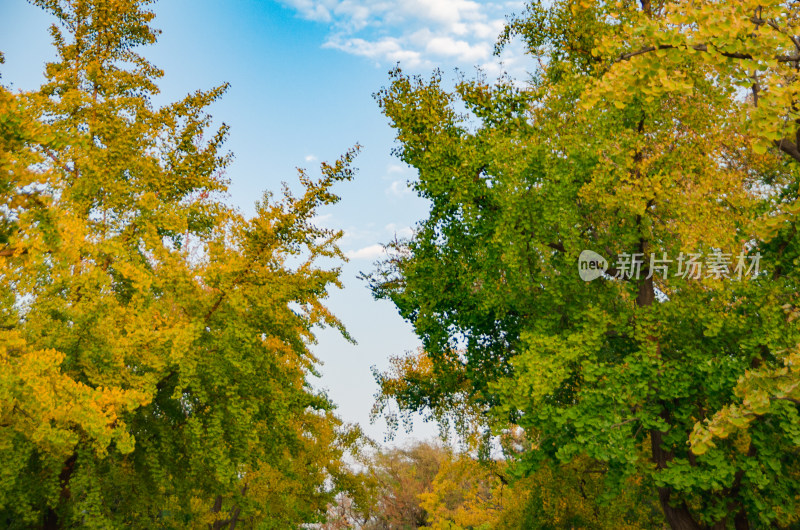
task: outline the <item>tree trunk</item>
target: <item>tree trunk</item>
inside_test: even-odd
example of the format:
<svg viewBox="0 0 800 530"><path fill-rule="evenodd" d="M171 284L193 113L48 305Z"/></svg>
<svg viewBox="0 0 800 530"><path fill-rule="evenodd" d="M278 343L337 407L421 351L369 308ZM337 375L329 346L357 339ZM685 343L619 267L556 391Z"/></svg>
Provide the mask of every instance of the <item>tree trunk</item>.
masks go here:
<svg viewBox="0 0 800 530"><path fill-rule="evenodd" d="M698 530L702 528L694 519L684 501L673 506L671 502L672 489L668 487L657 487L660 504L666 520L672 530ZM652 454L652 459L659 470L664 469L673 457L673 453L662 448L663 433L654 429L650 431ZM638 307L647 307L655 302L655 291L652 277L642 280L636 301ZM648 337L651 341L656 342L656 348L659 348L656 337ZM666 412L666 403L662 403L662 410ZM640 252L644 252L644 244L642 244Z"/></svg>
<svg viewBox="0 0 800 530"><path fill-rule="evenodd" d="M59 479L61 486L61 490L58 503L55 507L48 508L43 520L42 527L45 530L56 530L64 527L64 523L60 518L59 509L63 507L71 495L68 487L70 478L74 472L77 459L77 453L73 453L65 462L59 475Z"/></svg>
<svg viewBox="0 0 800 530"><path fill-rule="evenodd" d="M734 526L735 530L750 530L750 526L746 511L742 508L736 515L734 519Z"/></svg>
<svg viewBox="0 0 800 530"><path fill-rule="evenodd" d="M673 507L671 501L672 489L666 486L657 488L660 504L666 520L673 530L700 530L701 526L695 521L684 501L682 501ZM669 461L673 459L673 454L667 451L662 448L662 441L663 433L656 430L650 430L652 453L652 459L657 466L659 470L664 469Z"/></svg>

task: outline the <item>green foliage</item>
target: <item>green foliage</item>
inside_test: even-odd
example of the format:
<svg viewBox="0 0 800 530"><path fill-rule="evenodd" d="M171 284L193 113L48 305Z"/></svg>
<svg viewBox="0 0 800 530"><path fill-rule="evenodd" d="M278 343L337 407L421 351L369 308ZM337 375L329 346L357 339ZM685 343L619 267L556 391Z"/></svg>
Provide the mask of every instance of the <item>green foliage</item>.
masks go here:
<svg viewBox="0 0 800 530"><path fill-rule="evenodd" d="M391 84L377 95L379 103L397 131L399 157L419 171L418 194L431 200L431 211L412 237L370 277L375 296L391 299L423 341L431 378L420 381L417 372L379 378L385 396L395 397L407 411L446 409L454 396L466 395L496 433L521 427L535 443L517 458L522 469L534 469L548 461L571 462L585 457L602 465L608 490L621 494L629 480L639 480L659 500L667 522L676 529L748 523L760 527L796 524L799 498L794 357L800 334L795 318L797 245L794 224L798 169L775 152L756 148L776 116L759 123L733 86L714 76L723 59L698 64L696 55L679 55L670 16L688 12L683 3L566 1L530 5L528 15L510 23L505 38L520 34L540 63L529 87L521 89L502 79L490 86L482 79L459 82L453 91L444 90L439 74L426 81L393 71ZM697 279L675 276L675 262L668 277L650 267L650 256L663 257L690 253L761 254L761 273L751 277L722 279L706 274ZM738 2L708 2L680 36L691 40L694 20L705 33L740 13ZM610 274L587 284L578 275L577 258L584 249L597 251L611 261ZM643 253L642 275L618 278L614 259L622 253ZM620 56L652 42L656 25L666 33L655 49L620 62ZM470 115L460 117L453 108L465 104Z"/></svg>
<svg viewBox="0 0 800 530"><path fill-rule="evenodd" d="M619 38L605 40L599 48L609 54L608 71L593 88L593 99L603 98L616 104L639 92L654 94L669 94L679 89L677 79L701 72L716 77L716 98L727 98L732 92L744 93L746 102L734 117L753 136L750 147L755 155L780 153L790 161L783 172L796 176L800 153L798 149L797 111L798 95L794 85L798 60L798 40L793 34L798 14L781 2L737 2L720 11L714 2L700 2L687 11L683 1L664 4L660 17L644 20L642 25L626 28ZM740 429L746 429L757 416L775 412L783 424L790 425L796 409L779 401L797 404L800 381L793 367L796 363L796 347L775 352L777 359L766 366L754 366L742 377L737 386L735 402L714 414L708 425L697 425L691 441L696 452L704 452L712 445L714 436L725 437ZM775 261L775 277L791 277L797 264L797 251L794 241L797 210L796 180L792 179L778 185L773 201L764 208L757 230L764 247ZM797 316L794 301L783 306L791 323ZM632 80L636 89L611 91L611 86L628 84ZM684 84L683 89L692 90L693 84ZM653 72L658 72L660 79L656 81ZM766 184L773 185L772 179L767 179Z"/></svg>

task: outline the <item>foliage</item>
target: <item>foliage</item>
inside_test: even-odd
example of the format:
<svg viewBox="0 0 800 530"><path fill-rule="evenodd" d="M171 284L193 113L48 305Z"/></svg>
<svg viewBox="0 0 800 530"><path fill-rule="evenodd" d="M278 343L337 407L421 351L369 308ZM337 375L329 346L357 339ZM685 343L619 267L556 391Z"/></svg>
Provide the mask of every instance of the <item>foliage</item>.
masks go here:
<svg viewBox="0 0 800 530"><path fill-rule="evenodd" d="M439 365L433 362L424 350L419 349L416 354L390 358L390 368L387 372L373 371L380 387L371 413L372 418L383 416L389 429L387 437L391 439L402 421L408 433L413 429L413 417L410 411L420 399L425 401L424 421L435 421L439 427L441 439L448 441L454 430L465 448L483 447L489 440L482 409L479 404L470 399L468 381L459 371L461 367L456 351L443 352L440 362L448 365L448 373L442 374L434 371ZM442 388L442 381L448 378L456 378L460 390L453 386Z"/></svg>
<svg viewBox="0 0 800 530"><path fill-rule="evenodd" d="M320 527L326 530L336 530L344 528L381 529L416 529L424 526L429 518L428 513L420 504L420 495L428 492L443 463L452 456L449 450L437 443L420 442L401 448L387 448L373 447L371 451L362 451L356 463L352 464L358 471L355 487L348 492L338 495L333 503L329 504L327 521Z"/></svg>
<svg viewBox="0 0 800 530"><path fill-rule="evenodd" d="M420 496L429 491L444 464L451 455L448 450L434 443L419 443L406 448L390 449L375 454L371 463L369 472L374 478L376 488L376 495L373 506L372 528L399 529L414 529L423 527L429 522L430 516L420 501Z"/></svg>
<svg viewBox="0 0 800 530"><path fill-rule="evenodd" d="M494 474L489 465L482 466L468 455L458 455L444 461L431 485L430 490L419 495L420 505L427 513L429 521L425 528L440 530L468 528L485 529L494 527L503 507L504 495L504 485L500 476Z"/></svg>
<svg viewBox="0 0 800 530"><path fill-rule="evenodd" d="M640 24L628 26L619 38L602 41L597 49L611 58L607 72L597 83L587 104L592 104L601 97L616 104L625 104L630 97L645 94L649 97L693 90L690 75L699 70L715 76L721 93L736 91L746 99L737 118L753 137L751 151L761 154L770 149L783 154L793 166L800 162L798 116L797 66L800 62L800 41L794 33L799 22L797 10L785 2L744 2L726 3L726 8L721 10L718 2L692 3L692 9L686 9L686 2L669 2L661 6L659 17L642 17ZM743 376L736 389L736 402L715 413L707 425L697 425L691 441L696 452L705 452L716 436L724 438L747 426L759 415L774 414L787 428L787 434L797 442L796 417L796 408L781 402L799 403L796 346L775 353L777 359L767 367L754 367ZM774 257L778 276L792 276L797 262L793 239L796 232L797 200L794 181L780 196L781 201L762 215L757 231ZM797 317L794 301L783 306L792 321ZM612 91L611 86L629 85L629 89ZM792 166L789 172L796 174L797 168Z"/></svg>
<svg viewBox="0 0 800 530"><path fill-rule="evenodd" d="M582 458L571 464L545 466L526 477L512 477L512 469L505 460L479 459L469 453L453 451L450 447L428 442L419 442L405 447L376 451L364 463L362 484L367 484L368 497L358 500L342 496L328 513L335 515L322 527L328 529L351 528L380 529L423 528L456 530L461 529L611 528L651 528L659 526L662 520L655 504L647 501L642 486L632 481L622 496L609 502L600 501L603 494L602 467Z"/></svg>
<svg viewBox="0 0 800 530"><path fill-rule="evenodd" d="M341 457L359 444L359 433L334 416L332 403L306 381L316 362L309 349L315 325L343 326L322 304L330 287L339 285L338 267L320 268L320 258L344 258L335 244L341 233L315 227L312 220L318 208L338 201L330 187L352 177L353 149L334 164L323 164L320 181L300 173L304 189L297 197L287 190L279 200L266 193L251 220L222 203L229 155L222 152L227 126L212 130L206 108L223 94L227 86L197 92L159 109L149 103L162 73L134 50L157 39L146 0L36 0L58 20L51 30L58 58L46 66L46 83L37 91L14 94L0 87L0 336L0 460L0 520L5 527L137 527L234 526L239 522L266 528L281 528L322 519L329 499L353 480Z"/></svg>
<svg viewBox="0 0 800 530"><path fill-rule="evenodd" d="M620 63L621 54L650 45L652 25L673 32L669 16L688 12L659 2L562 1L530 4L527 14L508 25L505 39L520 35L540 65L524 90L504 78L491 85L481 78L459 82L452 91L445 90L438 72L426 81L393 71L391 84L376 97L398 133L397 155L420 172L415 190L432 203L428 218L370 278L375 296L391 299L423 341L432 378L420 380L417 371L379 378L385 395L396 394L407 411L446 409L455 396L466 395L497 433L521 427L536 443L516 459L521 470L584 458L603 466L608 490L621 494L632 479L651 491L672 528L789 526L797 521L800 498L793 365L785 362L800 340L792 309L797 304L793 265L798 255L791 218L797 194L797 168L775 151L758 148L778 118L771 102L768 119L758 119L732 83L719 83L716 59L697 64L704 51L686 58L671 48L659 47ZM729 257L722 274L677 275L678 258L694 254ZM679 35L685 39L693 30L712 32L721 19L741 14L737 2L706 2L698 17L708 16ZM582 282L576 269L579 254L586 249L602 253L613 265L593 283ZM717 415L709 429L725 429L726 421L746 423L749 429L709 442L699 422ZM633 275L613 259L624 253L642 255L641 275ZM761 255L760 272L737 277L734 265L741 254L743 263ZM664 256L675 260L667 275L655 266ZM731 402L744 405L747 421L735 419ZM668 66L659 65L663 52L674 58ZM768 86L783 87L786 81L770 81ZM464 104L468 115L454 110Z"/></svg>

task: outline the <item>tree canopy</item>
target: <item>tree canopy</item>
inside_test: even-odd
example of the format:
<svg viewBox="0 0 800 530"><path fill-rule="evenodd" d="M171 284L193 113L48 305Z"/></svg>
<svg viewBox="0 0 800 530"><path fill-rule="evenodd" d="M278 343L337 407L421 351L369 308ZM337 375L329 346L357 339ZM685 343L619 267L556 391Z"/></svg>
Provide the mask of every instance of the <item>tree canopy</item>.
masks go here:
<svg viewBox="0 0 800 530"><path fill-rule="evenodd" d="M56 54L39 89L15 93L0 84L0 460L0 524L10 528L224 528L645 528L704 529L793 528L800 524L800 323L798 215L800 211L800 35L796 2L733 0L532 0L522 14L508 19L497 52L515 38L524 42L532 70L528 81L462 77L451 87L438 70L429 77L409 76L397 66L375 99L397 134L396 156L419 172L413 189L431 205L411 237L388 244L388 257L366 276L375 297L391 300L422 341L420 350L392 359L389 371L375 373L380 388L374 410L397 425L397 416L420 412L461 436L466 452L431 444L365 452L362 432L336 417L334 403L308 381L319 365L311 350L318 327L331 327L353 340L324 302L331 288L340 287L340 232L315 225L319 209L339 201L333 186L353 179L357 146L320 168L320 179L299 171L300 192L265 193L250 217L226 203L227 126L212 120L209 109L229 88L223 84L160 107L151 103L163 73L139 52L158 38L150 0L30 0L56 19L50 31Z"/></svg>
<svg viewBox="0 0 800 530"><path fill-rule="evenodd" d="M422 339L429 366L379 375L384 403L393 398L406 410L446 415L455 396L477 410L486 432L500 434L521 427L531 442L529 450L514 456L521 473L531 472L546 461L572 462L587 457L602 465L608 494L623 493L627 479L640 479L650 488L671 528L784 527L796 524L800 512L798 391L796 361L798 344L795 215L799 170L790 144L796 137L794 8L785 3L709 2L614 2L565 0L530 4L525 14L510 21L500 44L521 37L537 65L526 87L503 78L495 82L462 79L452 90L445 89L439 73L426 80L396 71L376 99L397 132L397 156L419 171L415 188L432 206L412 238L394 244L396 253L369 276L375 296L392 300ZM607 258L607 267L589 283L578 272L584 250Z"/></svg>
<svg viewBox="0 0 800 530"><path fill-rule="evenodd" d="M332 185L352 178L355 148L333 164L323 164L319 181L301 172L302 193L265 194L251 219L224 203L227 126L212 129L207 107L224 94L226 85L190 94L181 100L156 109L150 102L162 72L138 54L138 48L157 40L147 0L36 0L57 19L50 30L58 57L46 66L46 83L36 91L14 93L0 87L0 245L0 460L0 522L5 527L136 527L235 526L237 521L265 528L283 528L321 519L329 501L350 479L342 458L359 441L359 433L334 416L332 402L307 382L317 363L309 349L315 326L332 326L349 335L323 304L329 288L339 285L340 232L319 228L311 221L319 207L337 202Z"/></svg>

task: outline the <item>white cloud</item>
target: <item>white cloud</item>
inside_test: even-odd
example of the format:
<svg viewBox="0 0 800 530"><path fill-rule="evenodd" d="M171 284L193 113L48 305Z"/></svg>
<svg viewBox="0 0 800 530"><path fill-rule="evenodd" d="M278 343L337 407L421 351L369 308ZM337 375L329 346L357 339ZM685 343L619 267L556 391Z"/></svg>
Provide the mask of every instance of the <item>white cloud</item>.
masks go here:
<svg viewBox="0 0 800 530"><path fill-rule="evenodd" d="M405 168L403 166L396 164L390 164L387 168L387 173L392 174L401 174L403 173Z"/></svg>
<svg viewBox="0 0 800 530"><path fill-rule="evenodd" d="M472 62L488 58L491 54L491 48L485 43L479 43L472 45L464 40L456 40L450 37L434 37L427 42L426 51L441 56L449 56L454 57L463 62Z"/></svg>
<svg viewBox="0 0 800 530"><path fill-rule="evenodd" d="M475 2L467 0L407 0L401 4L404 9L410 16L415 17L445 25L450 25L458 23L463 19L476 19L482 17L481 9L481 5Z"/></svg>
<svg viewBox="0 0 800 530"><path fill-rule="evenodd" d="M331 14L328 8L325 4L335 4L335 2L322 2L315 0L284 0L284 3L298 11L304 18L311 20L322 22L330 22L332 19Z"/></svg>
<svg viewBox="0 0 800 530"><path fill-rule="evenodd" d="M323 214L321 215L317 215L312 218L311 221L313 225L325 228L329 228L333 219L333 214Z"/></svg>
<svg viewBox="0 0 800 530"><path fill-rule="evenodd" d="M405 180L394 180L386 190L386 194L398 198L402 198L412 193L413 191L408 185Z"/></svg>
<svg viewBox="0 0 800 530"><path fill-rule="evenodd" d="M335 39L327 41L323 46L336 49L352 54L374 59L379 62L383 60L387 60L391 62L400 62L409 65L409 67L417 67L423 63L420 52L404 48L398 39L391 37L385 37L375 41L370 41L359 38L353 38L342 40Z"/></svg>
<svg viewBox="0 0 800 530"><path fill-rule="evenodd" d="M343 236L339 243L344 246L353 246L362 244L366 242L378 240L381 234L378 231L374 230L371 222L370 224L365 227L359 227L351 226L343 229Z"/></svg>
<svg viewBox="0 0 800 530"><path fill-rule="evenodd" d="M405 239L409 238L413 236L414 232L412 228L407 226L400 227L394 223L390 223L385 227L386 231L390 233L392 237L396 237L401 239Z"/></svg>
<svg viewBox="0 0 800 530"><path fill-rule="evenodd" d="M301 17L329 25L330 32L324 46L369 59L382 66L399 62L403 68L415 70L428 70L434 66L468 68L479 66L488 73L499 73L503 69L492 55L493 46L505 23L505 16L513 12L521 12L524 7L524 0L516 0L505 2L480 2L469 0L282 0L284 4L294 9ZM512 46L504 55L506 67L515 63L522 48Z"/></svg>
<svg viewBox="0 0 800 530"><path fill-rule="evenodd" d="M305 156L305 161L308 162L313 162L319 159L315 156L316 155L310 154Z"/></svg>
<svg viewBox="0 0 800 530"><path fill-rule="evenodd" d="M356 260L363 259L369 259L374 260L387 256L383 246L379 244L374 244L355 250L345 252L346 257Z"/></svg>

